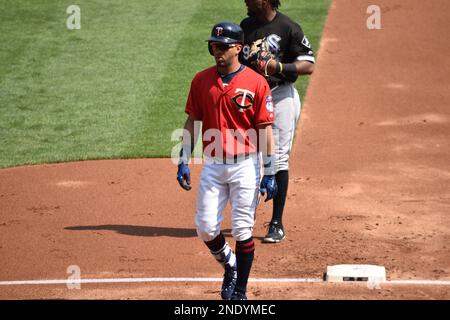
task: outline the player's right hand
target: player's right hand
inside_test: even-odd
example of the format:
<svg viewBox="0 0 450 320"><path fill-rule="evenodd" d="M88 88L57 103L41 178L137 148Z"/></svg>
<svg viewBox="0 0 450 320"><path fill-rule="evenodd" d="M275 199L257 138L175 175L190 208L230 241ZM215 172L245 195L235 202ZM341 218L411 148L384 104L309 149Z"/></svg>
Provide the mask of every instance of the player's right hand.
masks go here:
<svg viewBox="0 0 450 320"><path fill-rule="evenodd" d="M267 194L267 198L266 196L265 202L266 202L272 199L276 196L278 189L276 181L274 175L264 175L260 185L260 193L264 196L266 192Z"/></svg>
<svg viewBox="0 0 450 320"><path fill-rule="evenodd" d="M188 191L191 190L190 171L188 165L187 165L183 163L178 164L177 180L182 188Z"/></svg>

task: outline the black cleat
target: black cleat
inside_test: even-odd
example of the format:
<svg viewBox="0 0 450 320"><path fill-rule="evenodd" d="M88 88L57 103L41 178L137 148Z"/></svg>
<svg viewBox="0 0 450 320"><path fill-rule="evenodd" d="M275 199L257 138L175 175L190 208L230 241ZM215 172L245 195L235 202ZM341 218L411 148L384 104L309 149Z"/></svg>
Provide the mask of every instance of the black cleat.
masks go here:
<svg viewBox="0 0 450 320"><path fill-rule="evenodd" d="M247 298L245 294L238 291L234 291L231 297L231 300L247 300Z"/></svg>
<svg viewBox="0 0 450 320"><path fill-rule="evenodd" d="M268 231L265 237L263 238L263 242L268 243L277 243L285 239L285 234L282 225L278 224L280 223L276 221L269 223L269 226Z"/></svg>
<svg viewBox="0 0 450 320"><path fill-rule="evenodd" d="M221 294L222 299L225 300L230 300L234 291L237 279L237 273L236 269L226 266L225 269L224 277L222 285Z"/></svg>

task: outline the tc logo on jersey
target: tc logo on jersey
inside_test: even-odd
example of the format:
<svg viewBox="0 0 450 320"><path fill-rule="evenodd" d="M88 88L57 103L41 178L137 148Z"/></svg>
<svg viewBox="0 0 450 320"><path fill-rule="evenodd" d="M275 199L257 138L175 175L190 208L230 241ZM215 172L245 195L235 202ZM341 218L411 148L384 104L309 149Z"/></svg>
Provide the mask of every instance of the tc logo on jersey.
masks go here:
<svg viewBox="0 0 450 320"><path fill-rule="evenodd" d="M237 88L235 92L235 93L239 93L232 98L232 99L235 105L239 110L241 113L250 108L253 106L253 100L255 95L256 94L248 90Z"/></svg>
<svg viewBox="0 0 450 320"><path fill-rule="evenodd" d="M216 27L215 32L215 33L218 38L221 34L222 36L223 31L223 27Z"/></svg>

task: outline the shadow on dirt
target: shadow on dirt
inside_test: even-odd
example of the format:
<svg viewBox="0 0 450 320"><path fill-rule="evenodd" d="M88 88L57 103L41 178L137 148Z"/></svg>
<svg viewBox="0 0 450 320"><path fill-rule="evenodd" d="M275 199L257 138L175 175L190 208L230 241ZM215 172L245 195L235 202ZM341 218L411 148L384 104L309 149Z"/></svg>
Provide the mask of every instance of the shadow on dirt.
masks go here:
<svg viewBox="0 0 450 320"><path fill-rule="evenodd" d="M100 225L96 226L78 226L66 227L65 230L78 231L114 231L120 234L132 236L153 237L159 237L163 236L179 238L186 238L197 237L197 233L195 229L180 228L160 227L143 226L125 225ZM231 229L223 229L222 232L226 238L232 238ZM264 238L255 236L254 235L254 239L261 240Z"/></svg>
<svg viewBox="0 0 450 320"><path fill-rule="evenodd" d="M96 226L80 226L66 227L65 230L80 231L114 231L120 234L133 236L152 237L158 237L164 236L180 238L198 237L195 229L180 228L160 227L145 226L123 225L98 225Z"/></svg>

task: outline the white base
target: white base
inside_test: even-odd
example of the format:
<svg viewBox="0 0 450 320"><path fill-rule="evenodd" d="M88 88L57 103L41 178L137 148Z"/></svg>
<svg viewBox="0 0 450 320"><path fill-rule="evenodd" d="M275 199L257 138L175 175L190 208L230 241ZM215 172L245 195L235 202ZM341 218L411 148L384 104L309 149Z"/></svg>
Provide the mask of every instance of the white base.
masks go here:
<svg viewBox="0 0 450 320"><path fill-rule="evenodd" d="M384 266L366 265L357 265L345 264L343 265L328 266L326 271L325 280L329 282L335 282L358 281L363 281L375 283L380 283L386 281L386 272Z"/></svg>

